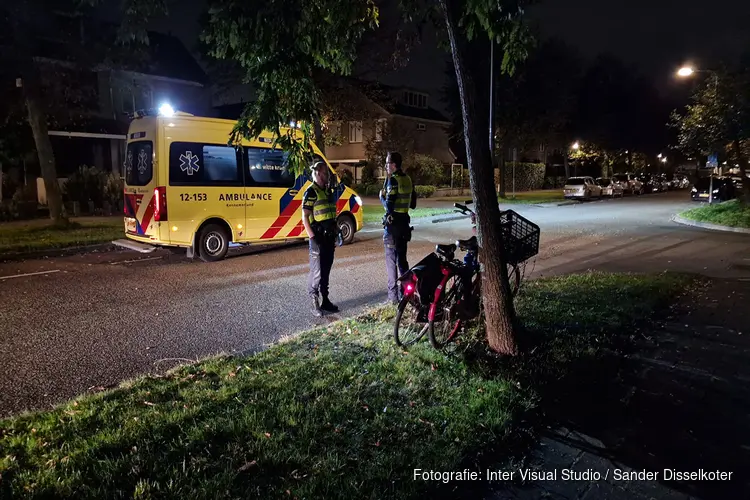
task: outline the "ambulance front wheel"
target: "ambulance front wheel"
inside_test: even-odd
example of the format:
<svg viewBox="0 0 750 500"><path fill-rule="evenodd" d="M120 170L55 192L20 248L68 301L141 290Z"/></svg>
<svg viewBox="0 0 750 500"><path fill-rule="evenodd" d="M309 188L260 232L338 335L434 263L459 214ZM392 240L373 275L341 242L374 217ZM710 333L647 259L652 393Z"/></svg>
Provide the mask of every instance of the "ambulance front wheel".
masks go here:
<svg viewBox="0 0 750 500"><path fill-rule="evenodd" d="M348 244L352 243L354 239L354 235L356 231L356 226L354 220L349 215L343 215L337 218L337 222L338 228L342 236L343 244Z"/></svg>
<svg viewBox="0 0 750 500"><path fill-rule="evenodd" d="M229 246L229 237L225 229L218 225L214 224L207 224L201 231L198 238L198 250L201 260L208 262L212 262L220 260L226 256Z"/></svg>

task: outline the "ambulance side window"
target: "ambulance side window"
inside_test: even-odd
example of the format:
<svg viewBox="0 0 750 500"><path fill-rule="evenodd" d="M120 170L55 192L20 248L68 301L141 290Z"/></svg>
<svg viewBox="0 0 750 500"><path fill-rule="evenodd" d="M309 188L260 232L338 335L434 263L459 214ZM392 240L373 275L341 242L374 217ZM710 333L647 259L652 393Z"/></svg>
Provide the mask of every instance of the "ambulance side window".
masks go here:
<svg viewBox="0 0 750 500"><path fill-rule="evenodd" d="M153 145L151 141L138 141L128 143L124 165L124 175L126 184L132 186L144 186L150 183L153 175Z"/></svg>
<svg viewBox="0 0 750 500"><path fill-rule="evenodd" d="M295 176L288 168L288 153L279 149L252 147L245 147L245 163L247 166L246 175L246 185L250 187L267 187L290 188L295 185Z"/></svg>
<svg viewBox="0 0 750 500"><path fill-rule="evenodd" d="M170 185L181 186L242 186L241 164L238 151L231 146L184 142L173 142L170 146L169 175Z"/></svg>

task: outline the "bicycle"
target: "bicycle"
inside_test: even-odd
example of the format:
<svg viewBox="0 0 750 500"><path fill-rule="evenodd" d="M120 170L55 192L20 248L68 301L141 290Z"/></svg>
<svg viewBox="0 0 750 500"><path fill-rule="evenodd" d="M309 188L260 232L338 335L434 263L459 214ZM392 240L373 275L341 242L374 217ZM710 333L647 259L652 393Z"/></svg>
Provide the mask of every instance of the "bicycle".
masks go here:
<svg viewBox="0 0 750 500"><path fill-rule="evenodd" d="M407 346L417 342L427 333L433 347L440 349L454 338L464 323L481 315L481 280L476 233L476 214L466 206L455 203L457 211L471 217L474 235L469 239L446 245L442 244L436 245L436 249L400 278L403 288L403 297L399 304L394 330L395 342L400 346ZM521 276L518 264L538 253L539 227L512 211L501 212L501 224L511 287L510 291L515 296L520 286ZM456 248L465 251L463 262L455 258ZM436 330L438 325L442 326L442 330Z"/></svg>

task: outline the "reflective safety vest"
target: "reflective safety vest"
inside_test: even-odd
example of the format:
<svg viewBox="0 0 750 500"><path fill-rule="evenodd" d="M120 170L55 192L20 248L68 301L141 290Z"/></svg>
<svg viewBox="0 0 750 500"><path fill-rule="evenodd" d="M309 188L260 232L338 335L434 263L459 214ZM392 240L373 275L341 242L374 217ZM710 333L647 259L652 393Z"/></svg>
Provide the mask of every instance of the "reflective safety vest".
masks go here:
<svg viewBox="0 0 750 500"><path fill-rule="evenodd" d="M412 180L409 176L402 172L396 171L391 176L396 178L397 186L397 190L394 211L397 213L408 214L411 203L413 188Z"/></svg>
<svg viewBox="0 0 750 500"><path fill-rule="evenodd" d="M314 182L313 182L309 189L314 189L316 196L316 200L313 206L312 221L316 223L321 223L335 219L336 215L336 204L330 199L329 195L325 189L321 188Z"/></svg>

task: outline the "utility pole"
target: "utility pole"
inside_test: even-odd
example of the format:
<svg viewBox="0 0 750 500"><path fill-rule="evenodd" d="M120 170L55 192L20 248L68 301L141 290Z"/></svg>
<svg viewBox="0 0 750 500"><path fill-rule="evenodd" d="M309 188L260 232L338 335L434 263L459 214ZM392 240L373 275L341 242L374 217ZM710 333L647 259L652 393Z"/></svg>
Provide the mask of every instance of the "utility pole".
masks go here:
<svg viewBox="0 0 750 500"><path fill-rule="evenodd" d="M494 44L495 46L494 38L491 38L490 65L489 96L489 143L490 153L493 175L494 176L497 165L494 148L494 87ZM499 184L497 187L498 192L504 195L504 191L503 187L504 183L502 168L498 172Z"/></svg>

